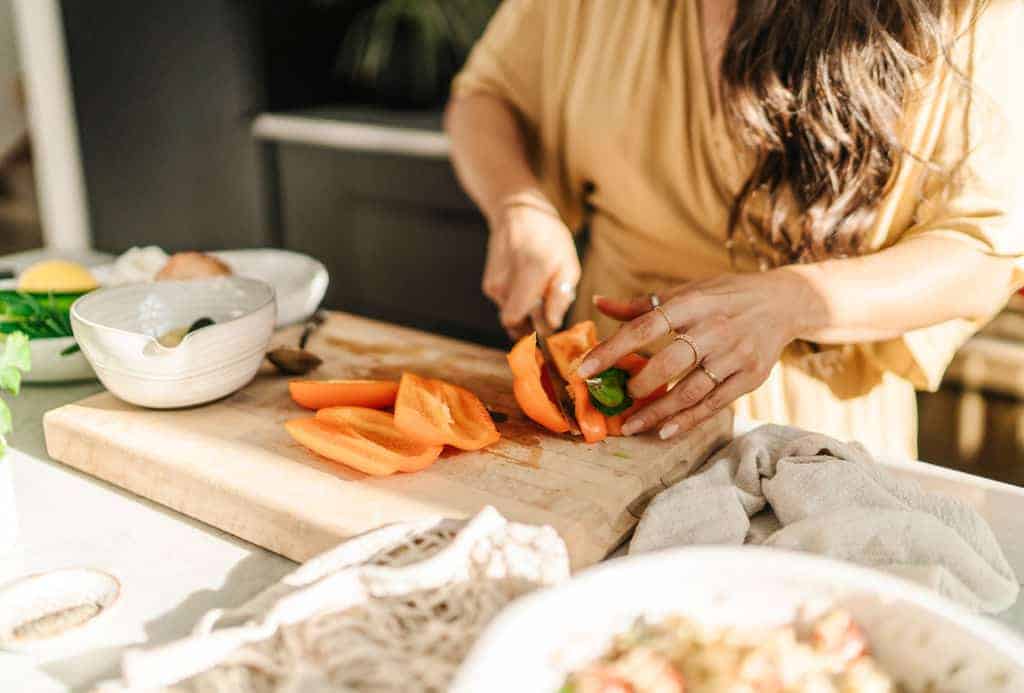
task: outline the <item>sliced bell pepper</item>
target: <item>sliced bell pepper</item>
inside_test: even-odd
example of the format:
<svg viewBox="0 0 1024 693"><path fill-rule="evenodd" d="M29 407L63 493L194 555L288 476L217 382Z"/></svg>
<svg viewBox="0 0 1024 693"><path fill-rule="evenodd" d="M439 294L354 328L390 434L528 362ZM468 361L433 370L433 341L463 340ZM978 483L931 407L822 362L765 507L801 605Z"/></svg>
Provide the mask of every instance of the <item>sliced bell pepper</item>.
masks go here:
<svg viewBox="0 0 1024 693"><path fill-rule="evenodd" d="M596 409L591 401L586 382L575 375L568 383L568 391L574 402L575 415L580 431L587 443L599 442L608 436L606 416Z"/></svg>
<svg viewBox="0 0 1024 693"><path fill-rule="evenodd" d="M607 428L605 416L593 406L586 383L576 373L576 369L584 357L597 343L596 325L591 321L584 321L567 330L551 335L547 340L547 345L558 371L567 382L567 388L574 403L574 412L580 431L587 442L597 442L607 437Z"/></svg>
<svg viewBox="0 0 1024 693"><path fill-rule="evenodd" d="M615 365L616 367L626 371L631 376L637 375L648 363L649 359L639 354L631 353L622 357Z"/></svg>
<svg viewBox="0 0 1024 693"><path fill-rule="evenodd" d="M520 408L532 420L555 433L567 433L571 428L555 402L550 383L544 383L543 358L537 346L535 333L520 338L507 357L513 376L513 391Z"/></svg>
<svg viewBox="0 0 1024 693"><path fill-rule="evenodd" d="M364 473L375 476L387 476L405 468L410 470L421 468L438 457L442 449L438 446L422 446L418 448L409 447L409 442L405 442L406 447L394 448L387 446L387 437L367 433L366 427L334 426L314 418L304 418L286 422L285 426L290 435L300 444L320 455ZM385 416L391 416L382 412L377 412Z"/></svg>
<svg viewBox="0 0 1024 693"><path fill-rule="evenodd" d="M421 377L412 373L403 373L395 405L395 423L399 430L414 440L425 444L442 445L446 444L464 450L478 450L496 442L500 435L485 406L471 391L443 381Z"/></svg>
<svg viewBox="0 0 1024 693"><path fill-rule="evenodd" d="M614 416L608 417L607 422L608 434L614 436L621 436L623 423L636 412L667 393L667 385L662 385L647 397L635 400L632 406L623 412ZM647 358L635 353L624 356L616 363L616 367L626 371L632 377L639 373L648 362Z"/></svg>
<svg viewBox="0 0 1024 693"><path fill-rule="evenodd" d="M379 409L394 406L399 386L397 382L374 380L293 380L288 383L292 399L299 405L312 410L338 406L357 406Z"/></svg>
<svg viewBox="0 0 1024 693"><path fill-rule="evenodd" d="M443 449L443 445L426 445L412 440L397 428L392 414L368 408L341 406L317 410L315 420L344 432L356 439L352 444L362 446L375 457L381 459L394 459L399 471L406 472L418 471L429 466L437 459Z"/></svg>
<svg viewBox="0 0 1024 693"><path fill-rule="evenodd" d="M579 362L583 356L598 344L596 327L593 321L583 321L564 331L554 334L547 338L547 345L558 371L567 382L571 381Z"/></svg>

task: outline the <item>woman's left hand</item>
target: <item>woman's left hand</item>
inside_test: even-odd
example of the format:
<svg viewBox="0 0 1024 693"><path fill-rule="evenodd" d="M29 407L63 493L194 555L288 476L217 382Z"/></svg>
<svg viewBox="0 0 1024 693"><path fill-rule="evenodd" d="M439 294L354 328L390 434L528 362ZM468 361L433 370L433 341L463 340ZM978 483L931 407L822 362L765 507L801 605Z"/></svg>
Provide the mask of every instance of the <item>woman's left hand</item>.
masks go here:
<svg viewBox="0 0 1024 693"><path fill-rule="evenodd" d="M680 335L652 358L642 371L629 380L629 392L635 399L649 396L661 385L682 378L668 393L634 414L622 427L627 436L657 427L663 439L689 430L764 382L787 344L821 324L827 313L819 296L797 268L784 268L762 273L723 275L712 279L683 285L660 295L661 308L653 309L650 295L624 300L596 296L595 305L606 315L625 322L614 336L594 349L577 371L585 379L613 366L619 359L671 333Z"/></svg>

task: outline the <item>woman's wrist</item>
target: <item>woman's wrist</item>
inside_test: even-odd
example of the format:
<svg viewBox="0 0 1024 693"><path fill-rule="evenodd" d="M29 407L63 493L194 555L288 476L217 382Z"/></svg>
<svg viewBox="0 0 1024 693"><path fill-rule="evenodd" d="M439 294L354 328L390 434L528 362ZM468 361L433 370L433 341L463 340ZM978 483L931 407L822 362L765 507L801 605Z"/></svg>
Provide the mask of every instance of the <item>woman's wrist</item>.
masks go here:
<svg viewBox="0 0 1024 693"><path fill-rule="evenodd" d="M813 339L814 335L832 326L834 311L827 274L822 266L816 263L783 266L768 273L779 283L771 289L775 298L779 303L781 312L787 316L788 328L792 339Z"/></svg>
<svg viewBox="0 0 1024 693"><path fill-rule="evenodd" d="M492 227L502 218L509 209L516 207L524 207L537 210L561 220L558 210L543 193L537 187L527 187L514 190L497 197L490 203L484 211L485 216Z"/></svg>

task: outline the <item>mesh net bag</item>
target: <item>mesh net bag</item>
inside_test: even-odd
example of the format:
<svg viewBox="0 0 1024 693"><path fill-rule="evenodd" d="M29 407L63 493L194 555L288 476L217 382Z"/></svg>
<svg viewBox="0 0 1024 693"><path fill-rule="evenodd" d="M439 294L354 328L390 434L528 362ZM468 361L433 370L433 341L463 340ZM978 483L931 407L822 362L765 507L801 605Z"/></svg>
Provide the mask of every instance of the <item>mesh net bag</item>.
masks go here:
<svg viewBox="0 0 1024 693"><path fill-rule="evenodd" d="M379 693L444 691L482 629L513 599L537 587L556 583L569 577L569 563L565 545L552 528L510 523L490 507L468 521L435 520L384 527L347 542L310 561L238 610L210 612L199 622L192 637L153 650L129 652L123 660L123 680L101 687L100 691L166 691L176 693L312 693L330 691Z"/></svg>

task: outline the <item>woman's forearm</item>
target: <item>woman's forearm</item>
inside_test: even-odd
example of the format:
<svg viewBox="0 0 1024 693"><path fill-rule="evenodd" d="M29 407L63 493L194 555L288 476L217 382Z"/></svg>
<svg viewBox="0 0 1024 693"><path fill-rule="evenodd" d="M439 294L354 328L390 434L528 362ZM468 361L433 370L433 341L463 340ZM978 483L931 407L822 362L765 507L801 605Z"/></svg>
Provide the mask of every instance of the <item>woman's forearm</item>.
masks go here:
<svg viewBox="0 0 1024 693"><path fill-rule="evenodd" d="M806 282L809 307L807 324L802 327L800 336L810 341L829 344L857 343L890 339L909 331L959 318L972 319L989 317L1006 299L1013 271L1012 261L987 254L965 243L953 239L922 238L912 239L871 255L782 268L776 271L792 273Z"/></svg>
<svg viewBox="0 0 1024 693"><path fill-rule="evenodd" d="M541 197L538 181L529 164L526 139L517 115L511 106L499 98L484 94L476 94L454 99L448 106L445 116L445 128L451 139L453 164L460 183L488 219L494 219L504 202L515 195L530 195Z"/></svg>

